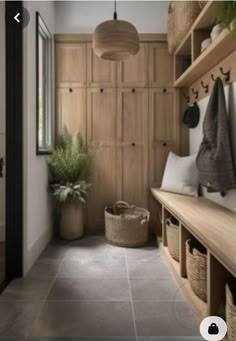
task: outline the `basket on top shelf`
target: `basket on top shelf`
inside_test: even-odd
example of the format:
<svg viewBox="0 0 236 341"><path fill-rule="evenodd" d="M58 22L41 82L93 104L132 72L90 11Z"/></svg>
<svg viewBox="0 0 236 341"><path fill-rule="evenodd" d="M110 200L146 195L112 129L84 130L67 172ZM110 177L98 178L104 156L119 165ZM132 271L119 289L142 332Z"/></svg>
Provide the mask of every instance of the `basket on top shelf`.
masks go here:
<svg viewBox="0 0 236 341"><path fill-rule="evenodd" d="M198 1L171 1L169 6L168 17L168 49L171 54L173 53L184 38L188 31L199 14L201 10L201 7Z"/></svg>
<svg viewBox="0 0 236 341"><path fill-rule="evenodd" d="M227 284L226 285L226 319L228 330L228 340L231 341L235 341L236 339L236 283L234 280L234 282Z"/></svg>
<svg viewBox="0 0 236 341"><path fill-rule="evenodd" d="M172 257L173 258L178 261L179 261L179 224L177 220L173 217L166 219L166 225L167 243L169 252Z"/></svg>
<svg viewBox="0 0 236 341"><path fill-rule="evenodd" d="M114 245L126 247L135 247L142 246L146 244L148 240L148 224L150 213L146 209L134 206L131 206L127 203L123 201L117 201L113 206L105 207L105 232L107 241Z"/></svg>
<svg viewBox="0 0 236 341"><path fill-rule="evenodd" d="M201 244L194 240L188 239L186 242L186 262L187 276L191 287L194 293L201 299L205 302L207 301L207 257L206 250Z"/></svg>

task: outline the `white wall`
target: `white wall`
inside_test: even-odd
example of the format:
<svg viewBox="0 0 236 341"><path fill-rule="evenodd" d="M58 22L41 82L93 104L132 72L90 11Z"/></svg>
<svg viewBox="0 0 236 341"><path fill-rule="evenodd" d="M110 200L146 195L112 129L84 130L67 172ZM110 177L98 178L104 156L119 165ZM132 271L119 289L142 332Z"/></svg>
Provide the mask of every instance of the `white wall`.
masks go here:
<svg viewBox="0 0 236 341"><path fill-rule="evenodd" d="M225 94L227 103L229 118L230 134L232 145L233 155L235 167L236 170L236 82L235 82L229 86L225 86ZM206 110L209 99L209 97L203 98L198 104L200 108L201 115L200 118L200 122L198 126L194 129L190 129L190 154L197 152L202 139L202 125ZM210 194L204 191L204 195L208 198L232 210L236 211L236 190L230 190L225 197L221 197L219 193Z"/></svg>
<svg viewBox="0 0 236 341"><path fill-rule="evenodd" d="M0 158L5 156L5 3L0 1ZM0 179L0 242L5 240L5 177Z"/></svg>
<svg viewBox="0 0 236 341"><path fill-rule="evenodd" d="M36 156L36 74L35 51L35 13L38 11L52 34L54 33L54 20L55 16L54 7L54 2L41 1L33 1L31 2L25 2L24 5L28 10L30 14L30 23L24 31L24 123L24 273L26 273L38 257L50 239L52 234L52 224L50 198L47 191L48 174L47 171L47 160L46 156Z"/></svg>
<svg viewBox="0 0 236 341"><path fill-rule="evenodd" d="M103 21L112 19L113 13L113 9L114 5L113 1L57 1L55 5L56 7L56 33L92 33L97 25ZM167 25L168 1L117 1L117 6L118 18L130 21L135 25L139 33L167 33Z"/></svg>

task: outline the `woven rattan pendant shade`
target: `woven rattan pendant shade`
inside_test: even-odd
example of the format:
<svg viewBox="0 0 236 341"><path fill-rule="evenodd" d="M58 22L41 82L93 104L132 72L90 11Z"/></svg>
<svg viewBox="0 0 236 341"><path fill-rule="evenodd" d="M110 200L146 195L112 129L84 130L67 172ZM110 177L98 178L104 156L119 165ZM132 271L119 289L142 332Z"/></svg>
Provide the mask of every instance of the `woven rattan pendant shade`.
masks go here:
<svg viewBox="0 0 236 341"><path fill-rule="evenodd" d="M139 50L139 38L138 33L135 27L130 23L126 21L116 19L116 13L115 11L113 20L106 21L98 25L95 30L93 37L93 47L95 54L99 57L103 59L115 61L123 60L127 58L131 55L135 55Z"/></svg>

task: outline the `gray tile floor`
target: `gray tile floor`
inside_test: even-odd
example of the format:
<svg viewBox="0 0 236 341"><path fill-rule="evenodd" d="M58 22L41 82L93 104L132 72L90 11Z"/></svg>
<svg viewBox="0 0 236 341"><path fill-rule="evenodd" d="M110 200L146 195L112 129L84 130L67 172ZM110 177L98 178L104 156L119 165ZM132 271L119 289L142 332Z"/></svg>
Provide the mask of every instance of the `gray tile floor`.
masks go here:
<svg viewBox="0 0 236 341"><path fill-rule="evenodd" d="M106 243L102 236L89 236L79 241L70 243L59 242L50 244L33 267L26 278L13 281L0 297L0 339L5 340L9 337L19 337L19 340L70 340L117 340L130 341L137 340L141 341L168 340L198 340L199 331L198 324L167 266L155 245L137 249L128 249L112 246Z"/></svg>

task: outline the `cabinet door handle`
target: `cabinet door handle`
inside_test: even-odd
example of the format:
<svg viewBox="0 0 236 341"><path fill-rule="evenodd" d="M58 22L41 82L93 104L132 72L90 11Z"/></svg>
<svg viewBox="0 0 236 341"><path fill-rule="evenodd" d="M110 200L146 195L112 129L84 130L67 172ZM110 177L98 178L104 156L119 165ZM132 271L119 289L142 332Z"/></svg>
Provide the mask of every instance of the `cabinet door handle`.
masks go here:
<svg viewBox="0 0 236 341"><path fill-rule="evenodd" d="M165 142L162 144L165 148L167 145L167 143Z"/></svg>
<svg viewBox="0 0 236 341"><path fill-rule="evenodd" d="M69 88L69 92L73 92L73 89L71 88Z"/></svg>
<svg viewBox="0 0 236 341"><path fill-rule="evenodd" d="M135 91L134 87L132 90L133 94Z"/></svg>
<svg viewBox="0 0 236 341"><path fill-rule="evenodd" d="M133 142L131 145L134 147L136 144Z"/></svg>
<svg viewBox="0 0 236 341"><path fill-rule="evenodd" d="M165 87L163 90L163 93L166 93L167 91L167 89Z"/></svg>
<svg viewBox="0 0 236 341"><path fill-rule="evenodd" d="M100 90L100 92L103 92L104 91L102 87Z"/></svg>

